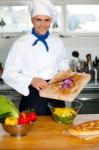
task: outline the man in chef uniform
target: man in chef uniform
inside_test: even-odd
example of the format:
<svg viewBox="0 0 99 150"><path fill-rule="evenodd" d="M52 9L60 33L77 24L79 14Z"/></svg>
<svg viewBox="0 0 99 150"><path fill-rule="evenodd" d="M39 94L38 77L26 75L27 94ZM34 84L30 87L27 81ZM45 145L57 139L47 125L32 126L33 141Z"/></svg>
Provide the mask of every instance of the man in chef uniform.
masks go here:
<svg viewBox="0 0 99 150"><path fill-rule="evenodd" d="M47 105L49 101L53 101L52 100L45 98L40 97L39 95L39 91L46 88L48 85L48 81L59 71L65 70L69 69L69 65L66 51L64 46L60 38L54 34L53 33L49 33L49 30L51 23L55 23L57 19L57 13L51 1L47 0L33 0L35 1L31 1L31 6L29 7L29 11L31 15L31 19L33 26L32 31L29 33L17 39L13 44L10 50L7 58L2 76L4 82L17 91L22 94L22 97L19 108L20 112L25 110L34 108L34 109L38 115L49 115L50 111ZM53 100L58 102L63 103L63 101L61 101Z"/></svg>

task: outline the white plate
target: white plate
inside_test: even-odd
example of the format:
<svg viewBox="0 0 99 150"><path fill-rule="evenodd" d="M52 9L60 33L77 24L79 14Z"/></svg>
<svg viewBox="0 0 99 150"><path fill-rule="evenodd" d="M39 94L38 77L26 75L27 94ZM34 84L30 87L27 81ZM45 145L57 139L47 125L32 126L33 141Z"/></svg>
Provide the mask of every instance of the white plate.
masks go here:
<svg viewBox="0 0 99 150"><path fill-rule="evenodd" d="M73 124L77 124L88 121L93 120L99 120L99 114L80 114L82 115L77 115L77 117L75 119Z"/></svg>

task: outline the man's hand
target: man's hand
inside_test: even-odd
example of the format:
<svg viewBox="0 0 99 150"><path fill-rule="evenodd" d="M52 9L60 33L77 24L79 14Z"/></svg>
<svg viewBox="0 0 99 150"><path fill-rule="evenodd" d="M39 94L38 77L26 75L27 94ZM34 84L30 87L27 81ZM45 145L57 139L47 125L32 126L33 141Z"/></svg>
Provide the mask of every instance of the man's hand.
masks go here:
<svg viewBox="0 0 99 150"><path fill-rule="evenodd" d="M46 80L45 82L45 80L41 78L36 78L36 77L32 79L31 84L31 85L39 91L39 90L47 88L48 84Z"/></svg>

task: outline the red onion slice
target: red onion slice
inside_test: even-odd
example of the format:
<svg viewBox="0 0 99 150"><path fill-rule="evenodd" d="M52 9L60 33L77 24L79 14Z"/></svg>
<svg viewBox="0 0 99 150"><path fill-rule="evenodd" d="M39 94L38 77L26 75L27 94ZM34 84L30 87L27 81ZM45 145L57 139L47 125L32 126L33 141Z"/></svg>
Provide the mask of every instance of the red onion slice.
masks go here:
<svg viewBox="0 0 99 150"><path fill-rule="evenodd" d="M72 85L74 81L72 78L68 78L64 80L61 86L63 87L61 88L70 88Z"/></svg>

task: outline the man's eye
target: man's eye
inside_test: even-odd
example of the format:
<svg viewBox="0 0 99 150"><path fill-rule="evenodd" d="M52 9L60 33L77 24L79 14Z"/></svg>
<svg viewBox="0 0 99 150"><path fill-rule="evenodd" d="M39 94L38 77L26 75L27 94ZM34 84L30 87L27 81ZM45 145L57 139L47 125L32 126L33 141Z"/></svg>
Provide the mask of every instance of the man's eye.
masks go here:
<svg viewBox="0 0 99 150"><path fill-rule="evenodd" d="M38 18L37 18L34 20L38 23L42 23L43 22L48 23L52 20L48 19L43 20Z"/></svg>
<svg viewBox="0 0 99 150"><path fill-rule="evenodd" d="M45 22L50 22L50 19L45 19Z"/></svg>
<svg viewBox="0 0 99 150"><path fill-rule="evenodd" d="M36 19L37 22L41 22L41 19Z"/></svg>

